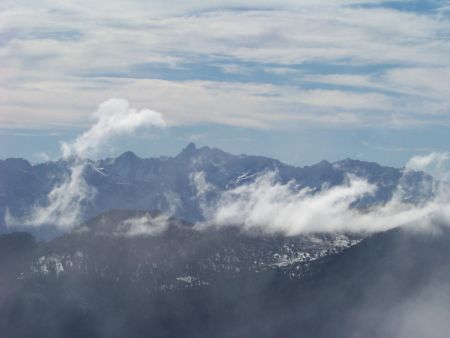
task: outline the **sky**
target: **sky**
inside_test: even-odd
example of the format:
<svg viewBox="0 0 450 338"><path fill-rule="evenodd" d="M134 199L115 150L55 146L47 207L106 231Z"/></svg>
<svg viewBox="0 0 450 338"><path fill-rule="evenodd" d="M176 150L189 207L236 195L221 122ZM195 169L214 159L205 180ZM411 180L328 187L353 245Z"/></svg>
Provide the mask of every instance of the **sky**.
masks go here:
<svg viewBox="0 0 450 338"><path fill-rule="evenodd" d="M176 155L189 141L233 152L270 156L295 165L310 164L325 159L333 161L348 157L401 167L414 155L450 151L450 1L307 0L261 1L179 1L59 1L3 0L0 4L0 158L23 157L35 163L60 157L60 144L74 139L92 124L91 116L101 103L111 98L125 98L132 107L160 112L168 126L160 130L141 129L126 137L119 137L97 157L116 156L127 149L143 157Z"/></svg>

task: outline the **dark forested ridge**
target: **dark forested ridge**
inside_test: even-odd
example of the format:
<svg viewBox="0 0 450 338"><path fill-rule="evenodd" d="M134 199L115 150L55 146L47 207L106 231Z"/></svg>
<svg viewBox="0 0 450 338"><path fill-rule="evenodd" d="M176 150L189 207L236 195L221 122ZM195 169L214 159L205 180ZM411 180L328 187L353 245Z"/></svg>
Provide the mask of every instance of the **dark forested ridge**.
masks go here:
<svg viewBox="0 0 450 338"><path fill-rule="evenodd" d="M336 246L335 237L327 235L286 237L246 233L233 227L199 231L192 229L192 224L171 218L166 229L157 234L130 236L121 225L125 219L142 216L146 212L129 210L115 210L100 216L64 235L47 242L37 242L27 233L14 233L0 236L1 283L0 328L3 337L444 337L448 334L450 268L450 232L446 226L429 232L395 229L363 239L344 235L339 240L346 245ZM152 217L158 217L158 213L150 213Z"/></svg>

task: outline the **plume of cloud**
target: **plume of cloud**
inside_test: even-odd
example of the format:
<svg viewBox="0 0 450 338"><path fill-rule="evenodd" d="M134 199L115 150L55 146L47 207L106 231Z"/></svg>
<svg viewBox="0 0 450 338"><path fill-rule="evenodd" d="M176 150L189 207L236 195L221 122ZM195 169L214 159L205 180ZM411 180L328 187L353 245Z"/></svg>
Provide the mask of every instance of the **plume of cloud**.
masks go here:
<svg viewBox="0 0 450 338"><path fill-rule="evenodd" d="M210 201L209 197L210 193L215 191L216 187L212 184L207 181L205 172L200 171L194 173L190 175L189 180L190 178L191 185L196 191L196 196L200 210L206 215L206 214L210 213L209 206L209 201Z"/></svg>
<svg viewBox="0 0 450 338"><path fill-rule="evenodd" d="M139 111L130 107L129 102L123 99L113 98L101 103L97 110L92 116L95 122L90 129L81 135L72 143L62 143L62 149L63 157L67 158L73 156L80 159L98 154L101 149L108 143L112 137L123 134L128 134L134 132L138 127L152 126L163 127L166 125L161 113L152 110L144 109Z"/></svg>
<svg viewBox="0 0 450 338"><path fill-rule="evenodd" d="M421 155L415 156L410 159L405 166L405 170L408 171L414 170L419 171L417 170L430 172L435 178L441 181L450 181L450 165L449 167L450 155L446 152L432 152L426 155Z"/></svg>
<svg viewBox="0 0 450 338"><path fill-rule="evenodd" d="M440 167L441 167L444 162L449 160L450 158L449 154L444 152L433 152L426 155L421 155L415 156L410 159L405 166L405 170L425 170L431 166L429 165L435 164Z"/></svg>
<svg viewBox="0 0 450 338"><path fill-rule="evenodd" d="M62 143L61 149L63 157L70 162L69 173L62 182L51 190L44 205L35 205L24 218L16 218L7 211L6 218L6 224L11 227L19 225L32 226L51 225L66 229L77 225L83 212L83 208L95 197L96 190L87 183L84 176L85 169L89 164L87 157L99 154L113 137L131 133L141 127L149 126L164 127L165 121L159 112L146 109L139 111L130 107L129 102L123 99L114 98L103 102L92 116L94 123L89 129L78 137L71 143Z"/></svg>

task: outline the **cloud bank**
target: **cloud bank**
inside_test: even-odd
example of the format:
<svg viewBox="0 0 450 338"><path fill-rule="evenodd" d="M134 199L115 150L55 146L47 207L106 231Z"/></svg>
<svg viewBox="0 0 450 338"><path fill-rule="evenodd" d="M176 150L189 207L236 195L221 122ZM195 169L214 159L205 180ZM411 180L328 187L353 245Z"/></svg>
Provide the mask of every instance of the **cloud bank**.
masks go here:
<svg viewBox="0 0 450 338"><path fill-rule="evenodd" d="M171 112L169 123L181 125L193 123L214 123L259 128L314 124L326 125L404 127L420 124L449 125L449 107L450 45L448 37L450 30L448 4L446 0L428 1L425 7L418 1L323 1L205 1L177 2L157 1L110 1L107 6L77 0L61 3L22 0L2 2L0 14L0 67L2 73L0 99L0 126L12 128L25 125L36 127L84 124L88 110L106 97L124 96L143 106L150 105L158 110Z"/></svg>
<svg viewBox="0 0 450 338"><path fill-rule="evenodd" d="M442 182L433 182L433 197L427 201L413 204L406 201L406 193L401 187L397 188L392 197L387 203L370 206L362 209L355 207L355 203L363 197L374 194L378 187L360 178L353 176L349 176L344 184L329 188L325 188L317 192L309 189L298 189L294 182L283 184L276 181L276 173L271 172L258 177L254 182L248 183L222 193L218 199L210 203L203 204L206 221L196 226L200 229L207 227L238 226L249 231L258 231L266 233L276 233L290 236L322 232L364 232L369 233L387 230L401 226L409 226L418 229L429 229L435 225L450 225L450 187L448 183ZM200 182L199 193L205 193L205 185L204 180L198 180L203 175L197 175L194 184ZM416 157L411 163L426 163L428 158ZM432 155L433 159L440 158Z"/></svg>

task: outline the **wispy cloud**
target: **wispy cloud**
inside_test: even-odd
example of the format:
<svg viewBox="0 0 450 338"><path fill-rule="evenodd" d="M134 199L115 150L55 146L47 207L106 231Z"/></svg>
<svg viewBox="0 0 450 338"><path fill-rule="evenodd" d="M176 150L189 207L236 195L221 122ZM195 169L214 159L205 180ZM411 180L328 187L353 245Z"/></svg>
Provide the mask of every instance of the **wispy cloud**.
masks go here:
<svg viewBox="0 0 450 338"><path fill-rule="evenodd" d="M445 152L432 152L425 155L418 155L413 157L406 163L405 168L407 170L423 170L432 173L435 178L441 181L446 182L450 182L450 157L449 153Z"/></svg>
<svg viewBox="0 0 450 338"><path fill-rule="evenodd" d="M406 169L411 170L427 170L430 165L435 164L441 167L444 162L450 160L449 154L442 152L433 152L427 155L415 156L410 159L405 166Z"/></svg>
<svg viewBox="0 0 450 338"><path fill-rule="evenodd" d="M130 237L147 235L148 236L157 235L166 230L169 225L169 216L164 214L153 216L148 213L140 217L130 218L125 220L118 225L118 229L115 235L122 236L126 236Z"/></svg>

